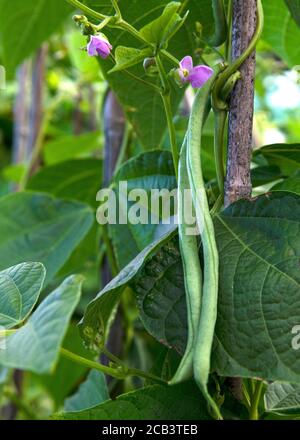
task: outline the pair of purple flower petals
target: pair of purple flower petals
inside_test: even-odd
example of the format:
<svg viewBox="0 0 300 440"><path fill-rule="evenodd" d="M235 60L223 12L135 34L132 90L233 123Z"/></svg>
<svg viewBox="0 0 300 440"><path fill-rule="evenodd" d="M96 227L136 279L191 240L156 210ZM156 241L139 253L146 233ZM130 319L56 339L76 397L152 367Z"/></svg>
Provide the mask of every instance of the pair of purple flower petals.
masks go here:
<svg viewBox="0 0 300 440"><path fill-rule="evenodd" d="M90 56L96 56L98 55L104 59L105 59L109 56L112 49L112 47L110 43L109 43L107 39L100 35L92 35L91 34L90 41L87 46L87 51Z"/></svg>
<svg viewBox="0 0 300 440"><path fill-rule="evenodd" d="M179 69L177 71L180 78L182 84L190 83L193 88L201 88L207 80L211 77L213 73L213 69L205 65L200 65L193 67L193 60L191 56L186 56L181 60Z"/></svg>
<svg viewBox="0 0 300 440"><path fill-rule="evenodd" d="M192 57L186 55L181 61L177 70L178 75L182 84L190 83L193 88L199 88L210 78L214 71L210 67L203 65L193 66L193 62ZM101 35L93 35L90 37L90 41L87 46L87 51L90 56L94 56L98 55L105 59L109 56L112 49L111 45L105 37Z"/></svg>

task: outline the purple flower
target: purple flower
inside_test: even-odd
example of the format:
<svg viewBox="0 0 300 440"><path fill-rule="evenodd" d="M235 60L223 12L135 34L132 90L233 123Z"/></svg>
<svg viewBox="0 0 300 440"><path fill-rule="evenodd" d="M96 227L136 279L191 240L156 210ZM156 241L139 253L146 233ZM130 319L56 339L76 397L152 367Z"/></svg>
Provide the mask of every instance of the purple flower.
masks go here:
<svg viewBox="0 0 300 440"><path fill-rule="evenodd" d="M213 69L205 65L201 65L193 67L193 61L191 56L186 56L181 60L179 69L177 70L181 83L184 84L190 82L193 88L198 88L202 87L205 82L210 78L213 73Z"/></svg>
<svg viewBox="0 0 300 440"><path fill-rule="evenodd" d="M112 49L111 45L105 37L106 36L100 35L91 35L90 40L90 41L87 46L87 51L89 55L90 56L94 56L98 55L104 59L108 57L109 56Z"/></svg>

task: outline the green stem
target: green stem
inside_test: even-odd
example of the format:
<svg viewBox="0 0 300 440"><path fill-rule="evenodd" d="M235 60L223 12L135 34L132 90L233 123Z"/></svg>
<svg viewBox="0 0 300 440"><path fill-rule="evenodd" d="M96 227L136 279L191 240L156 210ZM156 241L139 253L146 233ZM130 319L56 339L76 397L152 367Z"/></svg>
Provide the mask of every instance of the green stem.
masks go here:
<svg viewBox="0 0 300 440"><path fill-rule="evenodd" d="M214 34L208 41L211 46L217 47L224 43L227 37L227 23L224 5L224 0L212 0L212 5L215 24L215 30Z"/></svg>
<svg viewBox="0 0 300 440"><path fill-rule="evenodd" d="M154 381L158 383L166 383L164 380L150 373L145 372L141 370L133 368L128 368L123 365L119 364L118 368L114 368L108 367L94 361L85 358L67 350L61 347L60 351L61 355L70 360L81 365L83 365L91 369L95 369L105 374L109 375L118 379L124 379L129 376L141 377L150 380Z"/></svg>
<svg viewBox="0 0 300 440"><path fill-rule="evenodd" d="M162 49L160 52L163 56L173 63L176 67L179 67L180 62L179 61L179 60L167 51L168 50Z"/></svg>
<svg viewBox="0 0 300 440"><path fill-rule="evenodd" d="M255 387L255 389L253 397L251 400L250 414L249 415L250 420L259 420L259 415L258 408L260 401L263 388L263 382L261 381L257 381Z"/></svg>
<svg viewBox="0 0 300 440"><path fill-rule="evenodd" d="M109 360L117 365L121 365L119 366L126 368L123 362L116 356L108 350L107 349L104 345L101 349L101 351Z"/></svg>
<svg viewBox="0 0 300 440"><path fill-rule="evenodd" d="M216 170L217 180L222 200L223 200L224 192L225 169L224 168L224 141L225 131L227 116L227 111L220 110L215 112L215 119L214 132L215 130L214 139L214 152L216 164Z"/></svg>
<svg viewBox="0 0 300 440"><path fill-rule="evenodd" d="M60 354L64 357L74 362L85 366L91 369L95 369L102 372L103 373L119 379L123 379L127 376L127 372L123 367L119 369L113 368L106 366L103 365L99 363L83 357L63 348L60 349Z"/></svg>
<svg viewBox="0 0 300 440"><path fill-rule="evenodd" d="M103 14L97 12L77 0L65 0L69 3L76 8L80 9L83 12L93 18L101 20L107 19L107 16Z"/></svg>
<svg viewBox="0 0 300 440"><path fill-rule="evenodd" d="M6 337L17 332L18 329L9 329L5 330L0 330L0 338Z"/></svg>
<svg viewBox="0 0 300 440"><path fill-rule="evenodd" d="M118 2L117 0L111 0L111 2L115 10L116 14L116 15L120 20L122 17L121 12L119 7Z"/></svg>
<svg viewBox="0 0 300 440"><path fill-rule="evenodd" d="M228 0L227 13L227 25L228 31L226 43L225 48L225 58L228 63L230 63L231 59L231 45L232 25L232 20L233 4L233 0Z"/></svg>
<svg viewBox="0 0 300 440"><path fill-rule="evenodd" d="M125 129L121 146L120 150L115 167L114 174L115 175L116 175L126 156L126 153L130 143L131 139L132 129L129 124L128 122L125 127Z"/></svg>
<svg viewBox="0 0 300 440"><path fill-rule="evenodd" d="M165 94L167 94L170 92L169 81L165 70L159 54L157 54L156 58L155 58L161 81L164 91Z"/></svg>
<svg viewBox="0 0 300 440"><path fill-rule="evenodd" d="M144 44L153 48L153 45L146 40L134 27L125 21L119 16L114 17L110 17L103 14L97 12L77 0L66 0L72 5L77 8L78 8L83 12L89 16L98 20L106 20L106 22L109 17L111 20L107 21L107 26L113 28L117 28L125 30Z"/></svg>
<svg viewBox="0 0 300 440"><path fill-rule="evenodd" d="M178 172L179 156L176 137L176 132L173 120L172 108L171 103L171 98L169 82L164 68L159 55L156 56L156 61L161 80L163 88L161 95L163 101L167 122L172 152L175 174L178 178Z"/></svg>
<svg viewBox="0 0 300 440"><path fill-rule="evenodd" d="M107 226L108 225L103 225L102 232L102 236L106 249L106 253L111 272L114 278L118 273L119 272L115 258L114 253L108 233Z"/></svg>

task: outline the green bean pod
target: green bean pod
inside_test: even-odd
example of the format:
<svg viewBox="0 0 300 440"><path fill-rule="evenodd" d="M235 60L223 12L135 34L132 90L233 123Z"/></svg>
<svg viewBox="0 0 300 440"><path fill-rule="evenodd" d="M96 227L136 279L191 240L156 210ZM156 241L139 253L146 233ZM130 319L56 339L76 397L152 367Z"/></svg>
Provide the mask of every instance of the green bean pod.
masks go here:
<svg viewBox="0 0 300 440"><path fill-rule="evenodd" d="M188 326L188 338L185 353L177 370L170 383L176 383L190 378L193 374L193 351L200 315L202 284L202 274L199 257L198 241L196 235L192 235L188 234L188 228L196 226L194 225L187 225L185 215L184 203L185 191L190 191L186 160L187 148L186 144L187 140L185 137L180 154L178 176L178 208L179 224L178 228L180 249L183 266L187 308Z"/></svg>
<svg viewBox="0 0 300 440"><path fill-rule="evenodd" d="M214 17L215 27L214 35L208 39L208 44L214 47L217 47L221 45L226 41L228 29L227 21L224 4L224 0L212 0L212 8Z"/></svg>
<svg viewBox="0 0 300 440"><path fill-rule="evenodd" d="M209 394L207 387L210 369L210 359L217 313L218 283L218 271L219 263L213 223L210 214L209 206L206 194L204 181L202 173L201 156L201 137L205 111L205 105L211 93L212 87L223 66L217 66L212 76L199 91L196 96L190 117L187 138L187 166L189 181L192 192L193 202L196 214L197 224L201 237L204 259L204 275L202 299L199 322L195 341L194 350L193 363L195 380L209 404L212 408L217 418L222 418L218 406Z"/></svg>

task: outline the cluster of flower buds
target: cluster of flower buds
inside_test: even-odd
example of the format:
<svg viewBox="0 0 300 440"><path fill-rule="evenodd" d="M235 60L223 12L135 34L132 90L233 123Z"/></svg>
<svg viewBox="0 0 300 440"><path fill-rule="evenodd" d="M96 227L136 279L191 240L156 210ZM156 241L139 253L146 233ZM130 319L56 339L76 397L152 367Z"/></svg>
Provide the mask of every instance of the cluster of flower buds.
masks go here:
<svg viewBox="0 0 300 440"><path fill-rule="evenodd" d="M192 56L186 56L179 62L179 67L172 70L170 74L181 88L182 87L189 83L194 88L201 88L206 81L210 78L214 71L209 67L205 65L200 65L194 66ZM74 16L74 21L81 26L85 35L89 35L89 41L87 45L87 52L89 56L99 56L105 60L110 54L113 48L106 36L102 33L97 32L96 27L89 22L85 16ZM144 68L147 73L151 75L157 74L157 68L155 58L146 58L144 62Z"/></svg>

